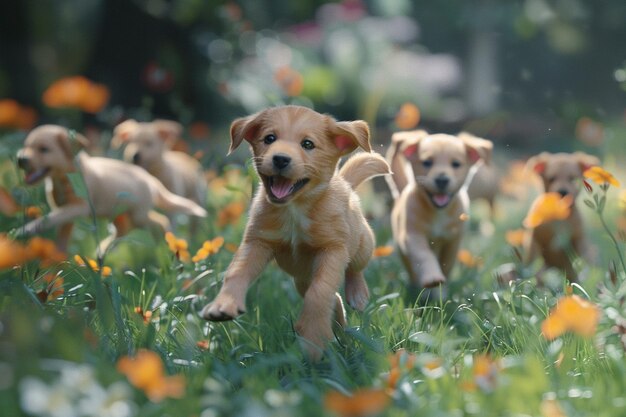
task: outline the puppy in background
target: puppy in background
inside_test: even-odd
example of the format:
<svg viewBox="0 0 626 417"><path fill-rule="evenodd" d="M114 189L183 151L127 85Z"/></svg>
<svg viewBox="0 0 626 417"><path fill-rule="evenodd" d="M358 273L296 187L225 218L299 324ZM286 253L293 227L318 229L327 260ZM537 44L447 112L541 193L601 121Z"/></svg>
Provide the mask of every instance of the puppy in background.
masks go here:
<svg viewBox="0 0 626 417"><path fill-rule="evenodd" d="M569 153L553 153L543 152L527 160L527 167L540 176L546 193L551 192L560 194L563 198L569 195L574 202L570 208L570 215L566 219L542 224L527 231L525 236L524 251L525 264L529 263L539 255L543 258L545 267L554 267L564 272L568 280L573 282L577 281L577 274L572 264L571 259L574 254L588 261L593 258L591 248L586 239L581 215L575 204L575 200L579 193L584 170L600 164L599 158L581 152Z"/></svg>
<svg viewBox="0 0 626 417"><path fill-rule="evenodd" d="M470 179L467 191L470 201L481 200L485 200L489 206L491 220L494 220L496 213L495 199L499 192L500 186L500 176L496 167L492 160L488 161L484 159L473 167L473 172L469 173ZM462 132L458 134L459 139L465 137L472 138L477 138L466 132Z"/></svg>
<svg viewBox="0 0 626 417"><path fill-rule="evenodd" d="M43 125L32 130L27 137L23 148L18 151L17 158L18 166L25 171L25 183L32 185L45 178L46 198L52 210L45 216L28 223L18 231L23 235L32 235L48 229L58 227L57 242L59 249L66 251L75 219L92 215L113 219L117 233L104 240L100 245L100 250L105 250L107 245L117 236L123 236L132 228L155 227L161 234L170 228L168 218L153 210L154 207L202 217L206 216L206 211L194 202L169 192L160 181L139 167L109 158L91 157L82 151L75 156L75 152L87 144L87 139L81 135L60 126L52 125ZM71 173L81 173L88 196L88 201L76 194L68 176Z"/></svg>
<svg viewBox="0 0 626 417"><path fill-rule="evenodd" d="M464 228L464 219L468 214L469 199L464 185L471 167L480 159L490 161L493 144L489 141L468 135L457 137L445 134L428 134L424 129L394 133L387 155L394 175L387 178L394 200L394 204L391 216L392 231L413 287L430 288L445 283L456 259Z"/></svg>
<svg viewBox="0 0 626 417"><path fill-rule="evenodd" d="M179 123L166 120L156 120L152 122L140 122L130 119L119 124L114 130L111 147L118 148L125 144L124 155L124 160L142 167L162 182L166 188L175 194L188 198L202 206L206 205L207 189L202 167L197 160L186 153L170 150L176 140L181 137L183 129Z"/></svg>
<svg viewBox="0 0 626 417"><path fill-rule="evenodd" d="M245 297L248 288L270 260L275 259L280 267L294 278L297 290L304 299L303 308L295 327L310 358L316 360L320 358L325 345L333 337L332 324L333 316L342 327L346 322L343 301L338 292L343 283L348 304L362 311L368 302L369 292L363 271L372 255L374 244L373 234L362 213L355 187L372 176L389 174L389 167L383 157L371 152L368 124L363 121L337 121L331 117L301 106L283 106L267 109L253 115L235 120L231 126L231 153L245 139L251 146L254 165L262 183L253 200L242 242L225 274L223 285L215 300L202 310L201 315L208 320L230 320L245 312ZM351 158L338 170L339 159L359 147L366 151Z"/></svg>

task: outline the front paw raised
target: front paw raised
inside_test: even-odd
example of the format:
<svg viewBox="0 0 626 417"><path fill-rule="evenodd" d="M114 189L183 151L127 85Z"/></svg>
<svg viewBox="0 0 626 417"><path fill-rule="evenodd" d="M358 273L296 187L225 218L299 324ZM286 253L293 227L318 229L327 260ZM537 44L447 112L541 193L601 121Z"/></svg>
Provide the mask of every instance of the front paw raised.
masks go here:
<svg viewBox="0 0 626 417"><path fill-rule="evenodd" d="M245 307L244 303L236 300L231 295L221 294L212 302L204 307L200 314L205 320L216 321L222 321L231 320L244 313L245 313Z"/></svg>

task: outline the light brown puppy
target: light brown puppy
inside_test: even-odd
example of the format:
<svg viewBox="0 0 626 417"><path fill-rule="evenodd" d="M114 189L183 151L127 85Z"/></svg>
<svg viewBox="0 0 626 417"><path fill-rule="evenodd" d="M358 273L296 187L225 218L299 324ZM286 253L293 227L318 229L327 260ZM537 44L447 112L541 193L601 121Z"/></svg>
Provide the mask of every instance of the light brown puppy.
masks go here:
<svg viewBox="0 0 626 417"><path fill-rule="evenodd" d="M178 122L164 120L156 120L152 122L139 122L131 119L123 122L116 126L111 144L115 149L125 144L124 155L125 161L142 167L162 182L173 193L187 198L201 205L206 204L207 187L201 165L196 159L185 153L169 150L175 141L181 136L183 128Z"/></svg>
<svg viewBox="0 0 626 417"><path fill-rule="evenodd" d="M231 126L231 152L245 139L252 149L254 165L262 182L254 197L242 242L225 274L223 285L215 300L204 308L201 314L207 320L230 320L245 312L245 296L249 286L270 260L275 259L279 266L294 278L297 290L304 299L303 310L294 328L302 339L304 348L313 360L320 358L325 343L333 337L331 324L333 315L342 326L346 320L342 300L338 292L344 281L347 302L355 308L363 311L370 295L363 273L374 249L374 236L360 210L359 199L353 188L368 178L389 173L389 167L382 156L371 153L368 124L362 121L342 122L304 107L284 106L265 110L253 115L235 120ZM365 150L349 160L337 171L338 160L358 147Z"/></svg>
<svg viewBox="0 0 626 417"><path fill-rule="evenodd" d="M467 135L459 138L444 134L430 134L422 130L395 133L392 137L392 142L387 154L387 158L395 175L387 179L394 198L394 205L391 217L392 231L403 261L409 274L411 285L423 288L435 287L445 282L455 262L464 227L463 217L467 215L469 201L464 183L472 165L480 159L489 160L491 156L492 142Z"/></svg>
<svg viewBox="0 0 626 417"><path fill-rule="evenodd" d="M59 227L57 242L60 249L66 250L75 218L93 215L113 219L124 213L130 222L122 221L116 222L118 236L124 235L133 227L144 227L155 226L161 231L169 229L169 220L152 209L155 207L201 217L206 215L206 211L195 203L170 192L155 178L142 168L113 159L97 157L92 157L81 151L74 157L75 151L86 143L86 139L81 135L60 126L52 125L43 125L32 130L27 137L23 148L18 151L17 159L19 167L25 171L25 183L34 184L45 178L47 200L52 210L45 216L27 223L19 232L24 235L32 235L50 228ZM89 201L76 195L68 177L69 173L80 173L83 178Z"/></svg>
<svg viewBox="0 0 626 417"><path fill-rule="evenodd" d="M496 214L495 200L499 192L500 176L496 167L492 160L483 160L475 166L475 172L471 174L471 179L467 190L470 201L483 199L489 204L491 219L493 220ZM462 132L458 134L458 138L469 137L476 137L466 132Z"/></svg>
<svg viewBox="0 0 626 417"><path fill-rule="evenodd" d="M529 263L539 255L544 259L545 267L552 267L557 268L564 272L568 280L577 282L577 274L571 263L571 255L575 254L588 261L592 259L591 249L586 239L581 215L574 202L571 207L570 215L566 220L549 222L528 230L525 237L524 250L525 263ZM545 192L553 192L558 193L562 196L571 196L574 201L580 190L582 178L582 174L586 169L601 164L598 158L581 152L569 153L553 153L544 152L529 159L526 166L539 175L543 183Z"/></svg>

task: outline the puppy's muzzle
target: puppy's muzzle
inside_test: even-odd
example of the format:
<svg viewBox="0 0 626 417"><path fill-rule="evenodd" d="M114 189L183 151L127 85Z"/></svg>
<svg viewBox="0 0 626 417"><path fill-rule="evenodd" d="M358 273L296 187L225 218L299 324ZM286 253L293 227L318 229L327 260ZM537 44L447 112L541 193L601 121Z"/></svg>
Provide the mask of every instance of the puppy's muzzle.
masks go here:
<svg viewBox="0 0 626 417"><path fill-rule="evenodd" d="M29 158L26 157L21 155L18 155L17 159L17 163L18 167L25 170L29 168L30 164L30 162Z"/></svg>
<svg viewBox="0 0 626 417"><path fill-rule="evenodd" d="M133 153L132 160L133 164L138 165L140 163L141 159L140 155L139 153L135 153L134 155Z"/></svg>
<svg viewBox="0 0 626 417"><path fill-rule="evenodd" d="M568 195L569 193L570 192L566 189L562 188L557 191L561 196L562 197L564 197Z"/></svg>
<svg viewBox="0 0 626 417"><path fill-rule="evenodd" d="M434 181L437 188L441 191L445 191L450 183L450 179L444 175L438 175L440 176L436 177Z"/></svg>
<svg viewBox="0 0 626 417"><path fill-rule="evenodd" d="M273 167L279 171L283 170L285 168L289 165L291 161L291 157L288 156L284 154L277 154L272 157L272 161Z"/></svg>

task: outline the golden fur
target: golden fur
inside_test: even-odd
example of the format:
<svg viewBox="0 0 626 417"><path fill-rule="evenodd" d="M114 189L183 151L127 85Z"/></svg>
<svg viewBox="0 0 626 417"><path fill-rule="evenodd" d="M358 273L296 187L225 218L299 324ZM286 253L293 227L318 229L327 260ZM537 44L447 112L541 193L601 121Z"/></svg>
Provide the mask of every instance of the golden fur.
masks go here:
<svg viewBox="0 0 626 417"><path fill-rule="evenodd" d="M253 200L242 243L226 272L222 288L214 301L204 308L201 314L207 320L229 320L245 312L245 295L250 284L259 275L270 260L275 259L280 267L294 278L297 290L304 299L304 306L294 329L302 338L304 348L311 359L319 359L326 342L333 337L331 324L333 316L343 326L346 319L342 300L338 292L343 282L348 303L357 310L364 310L370 295L363 273L375 247L373 234L361 212L358 195L353 190L359 183L374 176L389 173L389 167L380 155L370 153L369 128L364 121L340 122L304 107L284 106L265 110L253 115L235 120L231 126L231 152L245 139L249 142L254 158L254 165L262 181ZM338 172L337 167L340 158L358 147L368 151L350 158Z"/></svg>
<svg viewBox="0 0 626 417"><path fill-rule="evenodd" d="M391 216L392 231L403 261L409 274L411 285L426 288L434 287L445 282L447 277L455 262L464 227L463 217L467 215L469 202L465 182L472 165L480 159L490 161L492 146L492 142L468 135L459 137L443 134L429 134L423 130L396 132L392 137L392 143L386 155L395 175L387 178L394 200L394 204Z"/></svg>
<svg viewBox="0 0 626 417"><path fill-rule="evenodd" d="M18 164L25 172L25 180L27 184L34 184L45 178L47 200L52 210L45 216L27 223L20 231L25 235L35 234L50 228L59 227L57 241L60 249L66 250L75 218L93 215L113 219L123 213L127 214L128 221L116 222L118 235L123 235L132 227L141 227L155 226L161 231L169 229L169 220L152 209L155 207L203 217L207 212L192 201L171 193L161 183L142 168L113 159L97 157L91 157L84 152L80 152L74 157L75 151L85 145L87 141L83 136L56 125L43 125L32 130L25 140L24 147L18 151ZM79 171L84 181L89 202L76 195L67 174ZM111 236L107 243L115 237Z"/></svg>
<svg viewBox="0 0 626 417"><path fill-rule="evenodd" d="M592 257L588 243L585 236L582 218L574 202L571 207L570 215L567 219L545 223L526 232L524 247L524 255L526 263L531 262L538 254L542 257L546 267L552 267L560 269L570 281L577 281L577 274L572 265L570 253L571 251L589 261ZM563 196L570 195L575 200L580 190L582 174L587 168L601 164L598 158L581 152L569 153L553 153L544 152L529 159L527 163L528 169L533 171L541 177L545 192L556 192ZM564 233L569 234L563 245L563 237Z"/></svg>

